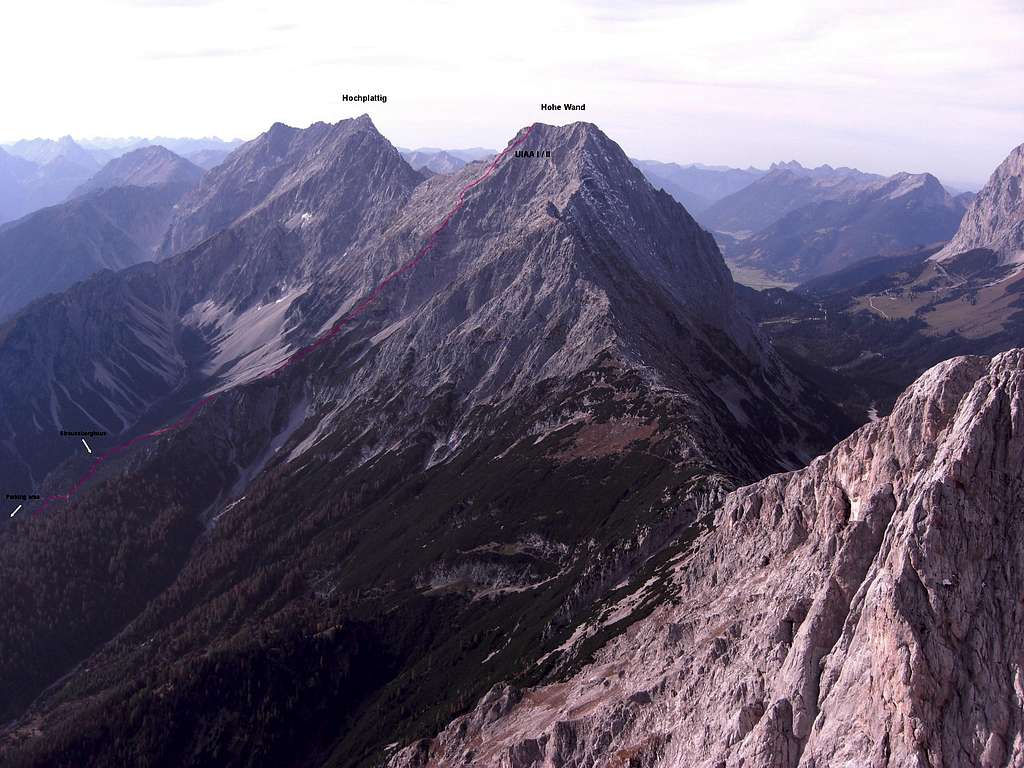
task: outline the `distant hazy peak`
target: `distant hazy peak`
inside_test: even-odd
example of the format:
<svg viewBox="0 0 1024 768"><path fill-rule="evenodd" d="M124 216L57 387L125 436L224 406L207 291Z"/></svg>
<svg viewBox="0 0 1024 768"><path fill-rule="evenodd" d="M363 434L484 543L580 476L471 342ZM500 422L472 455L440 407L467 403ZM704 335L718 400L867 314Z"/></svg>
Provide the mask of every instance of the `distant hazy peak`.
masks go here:
<svg viewBox="0 0 1024 768"><path fill-rule="evenodd" d="M431 154L443 152L466 163L477 161L495 155L496 151L492 149L481 147L464 148L460 149L432 147L419 147L415 149L410 149L402 147L398 147L399 151L404 155L419 153Z"/></svg>
<svg viewBox="0 0 1024 768"><path fill-rule="evenodd" d="M99 172L83 185L76 189L72 196L82 195L96 190L122 186L139 186L144 187L177 184L189 188L198 183L203 174L203 170L194 164L161 146L152 145L131 151L107 163Z"/></svg>
<svg viewBox="0 0 1024 768"><path fill-rule="evenodd" d="M412 152L405 151L401 153L408 163L416 170L426 169L432 173L450 173L466 165L465 161L444 150L430 151L417 150Z"/></svg>
<svg viewBox="0 0 1024 768"><path fill-rule="evenodd" d="M9 153L38 164L43 165L53 162L61 158L88 168L97 167L98 163L85 149L75 142L69 134L56 140L39 138L27 140L20 140L5 147Z"/></svg>
<svg viewBox="0 0 1024 768"><path fill-rule="evenodd" d="M229 155L232 150L224 149L214 149L208 148L191 152L187 154L186 159L203 169L208 171L220 165Z"/></svg>
<svg viewBox="0 0 1024 768"><path fill-rule="evenodd" d="M810 178L816 181L830 182L851 179L857 179L867 181L873 179L880 179L886 178L878 174L864 172L858 169L844 166L834 167L828 164L823 164L813 168L804 167L799 161L792 160L787 162L780 162L772 163L769 169L769 173L789 172L798 177Z"/></svg>
<svg viewBox="0 0 1024 768"><path fill-rule="evenodd" d="M794 160L789 161L773 162L769 167L769 171L782 169L794 171L800 171L807 170L802 164ZM820 166L823 168L828 166Z"/></svg>
<svg viewBox="0 0 1024 768"><path fill-rule="evenodd" d="M133 137L96 137L88 139L79 139L78 143L99 158L111 159L133 149L149 146L162 146L181 156L186 156L204 151L228 153L244 142L240 139L225 140L215 136L207 136L199 138L162 136L150 137L131 136Z"/></svg>
<svg viewBox="0 0 1024 768"><path fill-rule="evenodd" d="M953 198L946 190L935 176L927 172L915 174L907 172L901 172L889 177L882 179L869 187L867 191L884 194L888 199L893 199L917 192L922 192L943 201L953 202Z"/></svg>

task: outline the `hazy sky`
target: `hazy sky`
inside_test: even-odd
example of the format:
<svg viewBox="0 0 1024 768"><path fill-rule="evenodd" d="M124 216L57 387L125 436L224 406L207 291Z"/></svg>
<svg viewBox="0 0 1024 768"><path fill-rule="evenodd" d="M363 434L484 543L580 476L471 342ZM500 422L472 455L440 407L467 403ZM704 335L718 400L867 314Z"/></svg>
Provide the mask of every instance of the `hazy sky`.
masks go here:
<svg viewBox="0 0 1024 768"><path fill-rule="evenodd" d="M5 85L0 141L36 136L211 135L251 138L277 120L302 127L316 120L334 121L368 111L381 131L399 146L502 146L520 126L536 121L567 122L574 117L540 112L541 101L585 101L583 118L598 124L633 156L663 160L764 166L776 159L855 166L878 172L931 170L948 182L983 180L1014 145L1024 142L1024 4L1023 0L787 2L783 0L643 0L639 2L532 0L503 3L469 0L329 2L298 0L277 3L227 0L41 0L5 4L0 66ZM359 107L341 103L340 93L386 93L388 104Z"/></svg>

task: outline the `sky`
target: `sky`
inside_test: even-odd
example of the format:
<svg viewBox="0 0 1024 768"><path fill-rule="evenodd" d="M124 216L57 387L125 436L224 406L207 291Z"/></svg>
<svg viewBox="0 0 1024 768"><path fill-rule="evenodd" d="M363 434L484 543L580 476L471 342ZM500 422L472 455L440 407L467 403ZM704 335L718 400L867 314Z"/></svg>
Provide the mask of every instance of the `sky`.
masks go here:
<svg viewBox="0 0 1024 768"><path fill-rule="evenodd" d="M0 142L40 136L207 136L253 138L276 121L299 126L369 113L382 133L398 146L501 147L525 124L583 119L596 123L634 158L764 167L777 159L851 166L879 173L932 171L947 183L979 185L1024 135L1024 3L1019 0L885 0L790 2L786 0L521 0L511 3L454 0L349 2L230 0L39 0L5 6L0 62L5 86ZM386 94L387 104L351 105L341 101L342 93ZM542 113L541 102L586 103L582 113Z"/></svg>

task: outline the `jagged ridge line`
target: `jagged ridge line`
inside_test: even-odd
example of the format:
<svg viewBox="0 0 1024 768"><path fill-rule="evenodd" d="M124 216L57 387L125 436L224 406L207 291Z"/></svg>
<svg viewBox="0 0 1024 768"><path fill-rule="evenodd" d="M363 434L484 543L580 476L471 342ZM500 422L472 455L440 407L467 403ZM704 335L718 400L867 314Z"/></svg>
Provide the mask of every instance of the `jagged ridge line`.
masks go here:
<svg viewBox="0 0 1024 768"><path fill-rule="evenodd" d="M467 194L492 175L499 165L511 151L525 142L533 129L532 125L527 127L522 136L510 144L494 158L482 174L461 189L454 204L445 217L430 234L415 256L386 275L376 287L315 340L291 355L283 364L269 372L253 378L248 383L270 378L307 356L337 335L345 324L356 318L374 302L388 285L403 274L415 268L418 264L435 246L439 236L465 204ZM109 449L95 458L92 465L65 494L58 494L45 497L36 512L43 513L53 501L69 501L96 474L104 461L140 442L175 431L189 425L206 405L214 401L223 392L218 392L200 399L177 421L133 438Z"/></svg>

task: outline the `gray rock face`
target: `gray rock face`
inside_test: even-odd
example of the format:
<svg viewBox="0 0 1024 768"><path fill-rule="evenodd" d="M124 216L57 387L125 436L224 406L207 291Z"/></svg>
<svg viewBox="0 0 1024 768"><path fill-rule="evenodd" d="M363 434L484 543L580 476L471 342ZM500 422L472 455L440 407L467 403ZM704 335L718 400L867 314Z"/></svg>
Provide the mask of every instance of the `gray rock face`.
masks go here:
<svg viewBox="0 0 1024 768"><path fill-rule="evenodd" d="M700 766L704 767L947 766L1013 766L1024 764L1024 516L1024 350L1013 350L993 358L957 357L928 371L902 395L890 416L864 427L803 470L771 477L730 494L706 533L676 555L663 575L671 593L659 608L603 648L582 668L549 684L523 691L500 686L433 739L407 746L390 758L392 768L435 766ZM611 605L594 622L609 621L623 605ZM571 658L575 645L569 641L561 652Z"/></svg>
<svg viewBox="0 0 1024 768"><path fill-rule="evenodd" d="M947 261L962 253L976 249L987 249L995 252L1003 264L1024 262L1024 180L1024 143L1015 148L993 173L988 182L972 202L955 236L933 259L939 261Z"/></svg>

